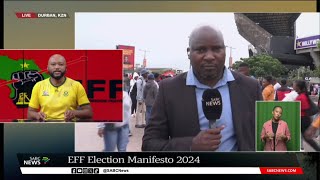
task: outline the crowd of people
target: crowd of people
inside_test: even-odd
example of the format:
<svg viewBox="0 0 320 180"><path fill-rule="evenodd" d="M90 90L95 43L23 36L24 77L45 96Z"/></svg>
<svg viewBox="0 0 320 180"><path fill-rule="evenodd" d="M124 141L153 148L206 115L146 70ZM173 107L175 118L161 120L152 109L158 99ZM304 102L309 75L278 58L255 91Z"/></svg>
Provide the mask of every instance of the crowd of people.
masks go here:
<svg viewBox="0 0 320 180"><path fill-rule="evenodd" d="M320 135L316 135L317 132L314 130L314 126L312 124L316 119L320 117L319 111L320 107L320 96L317 91L318 87L317 84L310 84L310 87L308 91L307 81L302 80L298 80L294 81L292 87L288 87L286 79L281 79L279 83L276 79L271 76L267 76L263 78L261 85L262 91L263 101L300 101L301 103L300 116L301 114L301 133L303 138L311 147L317 151L320 151L320 146L315 142L314 137ZM249 67L246 63L242 63L239 67L245 67L247 69L239 68L239 72L247 76L250 76L250 72ZM318 100L316 105L309 95L318 95ZM316 106L318 107L318 112L309 113L310 109ZM265 136L261 138L267 144L268 139L264 138ZM301 149L304 149L302 142L301 144ZM307 132L305 132L309 129L313 129ZM315 128L319 129L319 126ZM311 136L311 132L314 134ZM272 142L272 139L268 140Z"/></svg>
<svg viewBox="0 0 320 180"><path fill-rule="evenodd" d="M140 72L135 72L131 75L127 74L124 74L123 81L123 108L124 114L122 123L111 123L107 124L101 123L98 126L98 135L104 138L104 142L105 146L104 151L114 151L117 149L119 152L126 151L127 144L129 143L129 137L132 136L132 131L130 128L130 119L135 118L136 125L133 127L138 128L145 128L148 123L152 111L152 107L158 94L159 84L161 80L170 77L161 77L159 73L153 73L143 68Z"/></svg>

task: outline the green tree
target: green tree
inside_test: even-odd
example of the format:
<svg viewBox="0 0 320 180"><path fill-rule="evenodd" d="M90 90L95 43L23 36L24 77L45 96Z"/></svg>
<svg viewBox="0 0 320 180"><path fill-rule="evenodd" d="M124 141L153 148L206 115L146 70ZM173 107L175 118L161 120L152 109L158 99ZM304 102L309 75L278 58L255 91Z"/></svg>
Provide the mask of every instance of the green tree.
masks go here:
<svg viewBox="0 0 320 180"><path fill-rule="evenodd" d="M320 77L320 66L318 66L313 72L313 76L316 77Z"/></svg>
<svg viewBox="0 0 320 180"><path fill-rule="evenodd" d="M285 66L281 64L281 62L277 59L270 56L266 54L262 54L260 55L254 56L247 58L241 58L241 61L236 61L233 65L233 69L237 70L240 64L243 62L247 63L249 66L251 75L255 76L256 77L262 77L270 75L274 77L279 77L285 73L287 72L287 70Z"/></svg>
<svg viewBox="0 0 320 180"><path fill-rule="evenodd" d="M320 39L317 43L317 47L320 48Z"/></svg>
<svg viewBox="0 0 320 180"><path fill-rule="evenodd" d="M299 80L297 79L304 80L305 77L320 77L320 67L319 67L312 71L308 65L308 67L302 66L297 69L291 70L288 74L288 78L294 81L295 80Z"/></svg>

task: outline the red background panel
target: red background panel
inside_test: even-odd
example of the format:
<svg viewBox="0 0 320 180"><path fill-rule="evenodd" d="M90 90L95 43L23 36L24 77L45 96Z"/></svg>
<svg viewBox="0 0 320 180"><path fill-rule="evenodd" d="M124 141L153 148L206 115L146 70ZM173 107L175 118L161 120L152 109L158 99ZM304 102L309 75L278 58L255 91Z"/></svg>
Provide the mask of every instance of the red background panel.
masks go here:
<svg viewBox="0 0 320 180"><path fill-rule="evenodd" d="M17 107L14 101L10 97L11 90L8 86L8 83L11 87L13 83L13 81L1 79L1 76L0 79L0 122L10 122L14 119L22 119L23 117L23 108L17 108ZM22 59L23 61L23 51L21 50L0 50L0 56L6 56L13 61L21 60ZM10 63L0 62L0 73L3 74L6 70L8 74L12 74L10 66L13 65ZM17 70L23 72L23 68L14 68L14 70Z"/></svg>
<svg viewBox="0 0 320 180"><path fill-rule="evenodd" d="M23 59L23 50L0 50L0 56L7 56L11 59L16 60ZM4 69L4 67L1 67L1 69Z"/></svg>
<svg viewBox="0 0 320 180"><path fill-rule="evenodd" d="M94 119L98 121L111 121L113 122L122 121L122 73L122 50L111 50L107 51L103 50L91 50L87 52L88 60L87 73L87 77L88 81L94 82L98 83L90 87L97 88L102 91L94 91L89 90L88 96L91 102L94 112ZM110 81L116 81L120 82L116 87L121 89L116 92L115 97L110 97L111 94L110 89L111 86ZM106 81L103 83L101 82Z"/></svg>
<svg viewBox="0 0 320 180"><path fill-rule="evenodd" d="M87 58L86 55L86 51L84 50L25 50L24 53L24 58L25 60L29 59L33 59L37 62L36 63L41 69L47 73L47 69L48 61L51 56L55 54L59 54L65 57L67 65L67 69L66 76L72 79L77 80L85 80L85 75L86 77L85 71L85 67Z"/></svg>

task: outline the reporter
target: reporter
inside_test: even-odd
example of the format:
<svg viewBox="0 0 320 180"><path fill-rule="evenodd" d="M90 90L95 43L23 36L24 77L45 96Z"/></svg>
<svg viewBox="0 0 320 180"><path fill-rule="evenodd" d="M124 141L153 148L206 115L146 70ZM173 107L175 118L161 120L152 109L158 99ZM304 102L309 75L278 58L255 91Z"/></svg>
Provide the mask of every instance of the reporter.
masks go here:
<svg viewBox="0 0 320 180"><path fill-rule="evenodd" d="M145 128L142 145L142 151L238 151L255 151L255 106L256 100L261 100L262 96L260 86L256 80L236 72L231 71L225 67L225 46L222 33L216 28L208 26L201 26L193 31L189 38L189 45L187 51L192 67L188 72L180 74L174 77L162 80L159 86L159 91L153 106L149 122ZM209 122L202 109L202 94L207 89L217 89L220 93L223 101L223 105L221 118L217 122L218 128L214 129L209 129Z"/></svg>

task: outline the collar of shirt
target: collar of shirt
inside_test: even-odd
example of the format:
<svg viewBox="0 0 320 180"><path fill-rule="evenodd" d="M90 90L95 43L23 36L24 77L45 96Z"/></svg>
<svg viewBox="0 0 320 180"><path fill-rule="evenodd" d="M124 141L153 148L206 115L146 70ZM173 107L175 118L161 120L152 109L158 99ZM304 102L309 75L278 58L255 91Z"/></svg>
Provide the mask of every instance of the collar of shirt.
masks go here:
<svg viewBox="0 0 320 180"><path fill-rule="evenodd" d="M186 81L186 85L189 86L196 86L197 88L204 89L210 89L212 88L199 82L197 78L195 76L193 72L192 66L187 74ZM224 66L224 70L222 78L221 78L213 88L218 88L227 84L228 82L233 81L235 80L233 75L232 74L230 70L225 67Z"/></svg>

